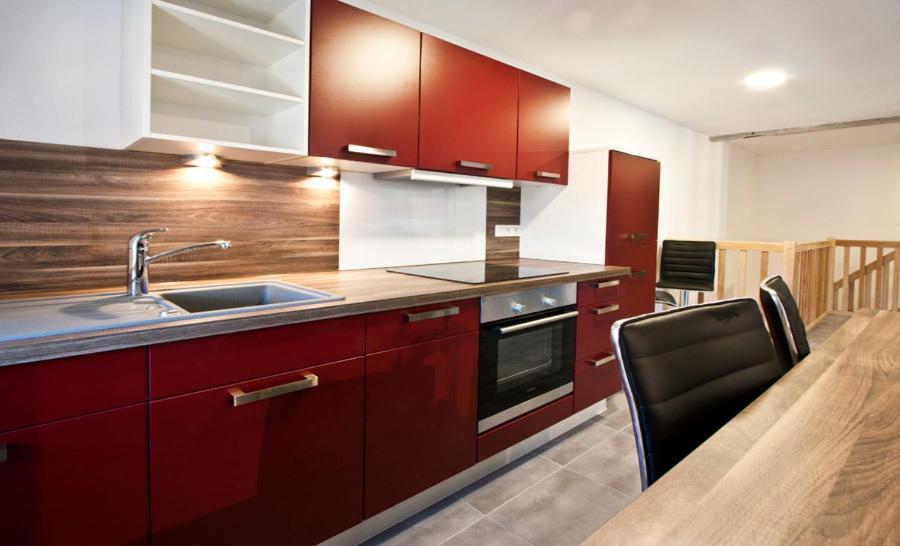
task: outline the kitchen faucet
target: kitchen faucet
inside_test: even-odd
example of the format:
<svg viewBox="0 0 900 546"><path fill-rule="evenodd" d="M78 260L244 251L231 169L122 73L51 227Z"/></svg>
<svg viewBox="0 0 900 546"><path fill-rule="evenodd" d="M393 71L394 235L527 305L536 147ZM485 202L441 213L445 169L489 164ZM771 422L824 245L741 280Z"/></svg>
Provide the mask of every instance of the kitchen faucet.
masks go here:
<svg viewBox="0 0 900 546"><path fill-rule="evenodd" d="M191 245L167 251L151 256L149 252L149 243L154 233L168 232L167 227L159 227L141 231L132 236L129 242L127 293L133 297L145 296L148 292L149 272L149 264L180 254L204 248L219 247L223 249L231 248L231 242L227 240L221 240Z"/></svg>

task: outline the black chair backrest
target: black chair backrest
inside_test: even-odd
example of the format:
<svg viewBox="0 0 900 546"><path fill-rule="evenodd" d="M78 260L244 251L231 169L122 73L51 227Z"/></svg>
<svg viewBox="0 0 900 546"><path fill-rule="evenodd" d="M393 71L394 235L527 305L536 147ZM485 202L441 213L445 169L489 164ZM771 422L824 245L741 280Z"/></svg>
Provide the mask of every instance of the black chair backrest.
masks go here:
<svg viewBox="0 0 900 546"><path fill-rule="evenodd" d="M788 370L809 355L810 351L806 333L806 329L801 317L798 306L787 285L781 277L777 275L765 279L760 285L759 299L766 318L779 360L785 371Z"/></svg>
<svg viewBox="0 0 900 546"><path fill-rule="evenodd" d="M660 277L657 286L663 288L704 291L710 291L714 290L715 276L716 246L715 241L693 241L663 240L660 261Z"/></svg>
<svg viewBox="0 0 900 546"><path fill-rule="evenodd" d="M646 489L780 378L782 373L756 302L750 297L687 307L621 320L614 324L612 332L613 344L632 418L640 465L642 488Z"/></svg>

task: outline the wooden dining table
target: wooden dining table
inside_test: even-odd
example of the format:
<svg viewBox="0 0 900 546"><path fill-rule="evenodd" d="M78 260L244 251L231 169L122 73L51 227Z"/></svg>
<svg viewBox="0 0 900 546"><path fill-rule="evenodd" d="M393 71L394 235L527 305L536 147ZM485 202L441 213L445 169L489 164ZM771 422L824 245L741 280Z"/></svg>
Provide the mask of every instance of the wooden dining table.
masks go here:
<svg viewBox="0 0 900 546"><path fill-rule="evenodd" d="M586 545L660 544L720 545L781 544L900 544L900 312L859 310L821 345L744 410L585 541Z"/></svg>

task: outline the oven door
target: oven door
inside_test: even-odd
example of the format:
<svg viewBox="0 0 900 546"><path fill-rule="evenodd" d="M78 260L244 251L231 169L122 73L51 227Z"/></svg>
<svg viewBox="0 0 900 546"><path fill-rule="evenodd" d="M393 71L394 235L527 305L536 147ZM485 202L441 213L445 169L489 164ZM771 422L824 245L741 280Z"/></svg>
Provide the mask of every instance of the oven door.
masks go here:
<svg viewBox="0 0 900 546"><path fill-rule="evenodd" d="M483 432L572 392L576 311L574 305L545 312L510 318L482 325L480 344L478 408L478 433Z"/></svg>

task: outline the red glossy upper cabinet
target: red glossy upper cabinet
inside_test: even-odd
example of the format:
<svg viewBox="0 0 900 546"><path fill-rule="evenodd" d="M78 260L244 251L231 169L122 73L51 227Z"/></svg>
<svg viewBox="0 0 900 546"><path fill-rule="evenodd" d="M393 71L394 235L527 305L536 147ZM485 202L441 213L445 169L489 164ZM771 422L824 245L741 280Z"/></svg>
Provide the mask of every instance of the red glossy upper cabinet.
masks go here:
<svg viewBox="0 0 900 546"><path fill-rule="evenodd" d="M570 88L520 70L519 82L517 179L522 180L563 184L567 184L568 167L570 97Z"/></svg>
<svg viewBox="0 0 900 546"><path fill-rule="evenodd" d="M311 6L310 81L309 112L309 155L372 162L411 167L416 165L418 142L419 75L420 32L335 0L313 0Z"/></svg>
<svg viewBox="0 0 900 546"><path fill-rule="evenodd" d="M146 405L139 404L127 407L20 429L0 435L0 544L29 546L80 545L112 546L123 545L135 546L148 543ZM79 390L80 385L73 383L73 390Z"/></svg>
<svg viewBox="0 0 900 546"><path fill-rule="evenodd" d="M660 181L660 163L654 160L617 151L610 151L609 162L607 212L607 241L611 243L628 242L651 242L657 240ZM631 265L626 263L610 261L607 255L607 263L618 265Z"/></svg>
<svg viewBox="0 0 900 546"><path fill-rule="evenodd" d="M513 179L516 174L516 161L518 82L518 69L431 36L422 35L419 168L423 169Z"/></svg>

